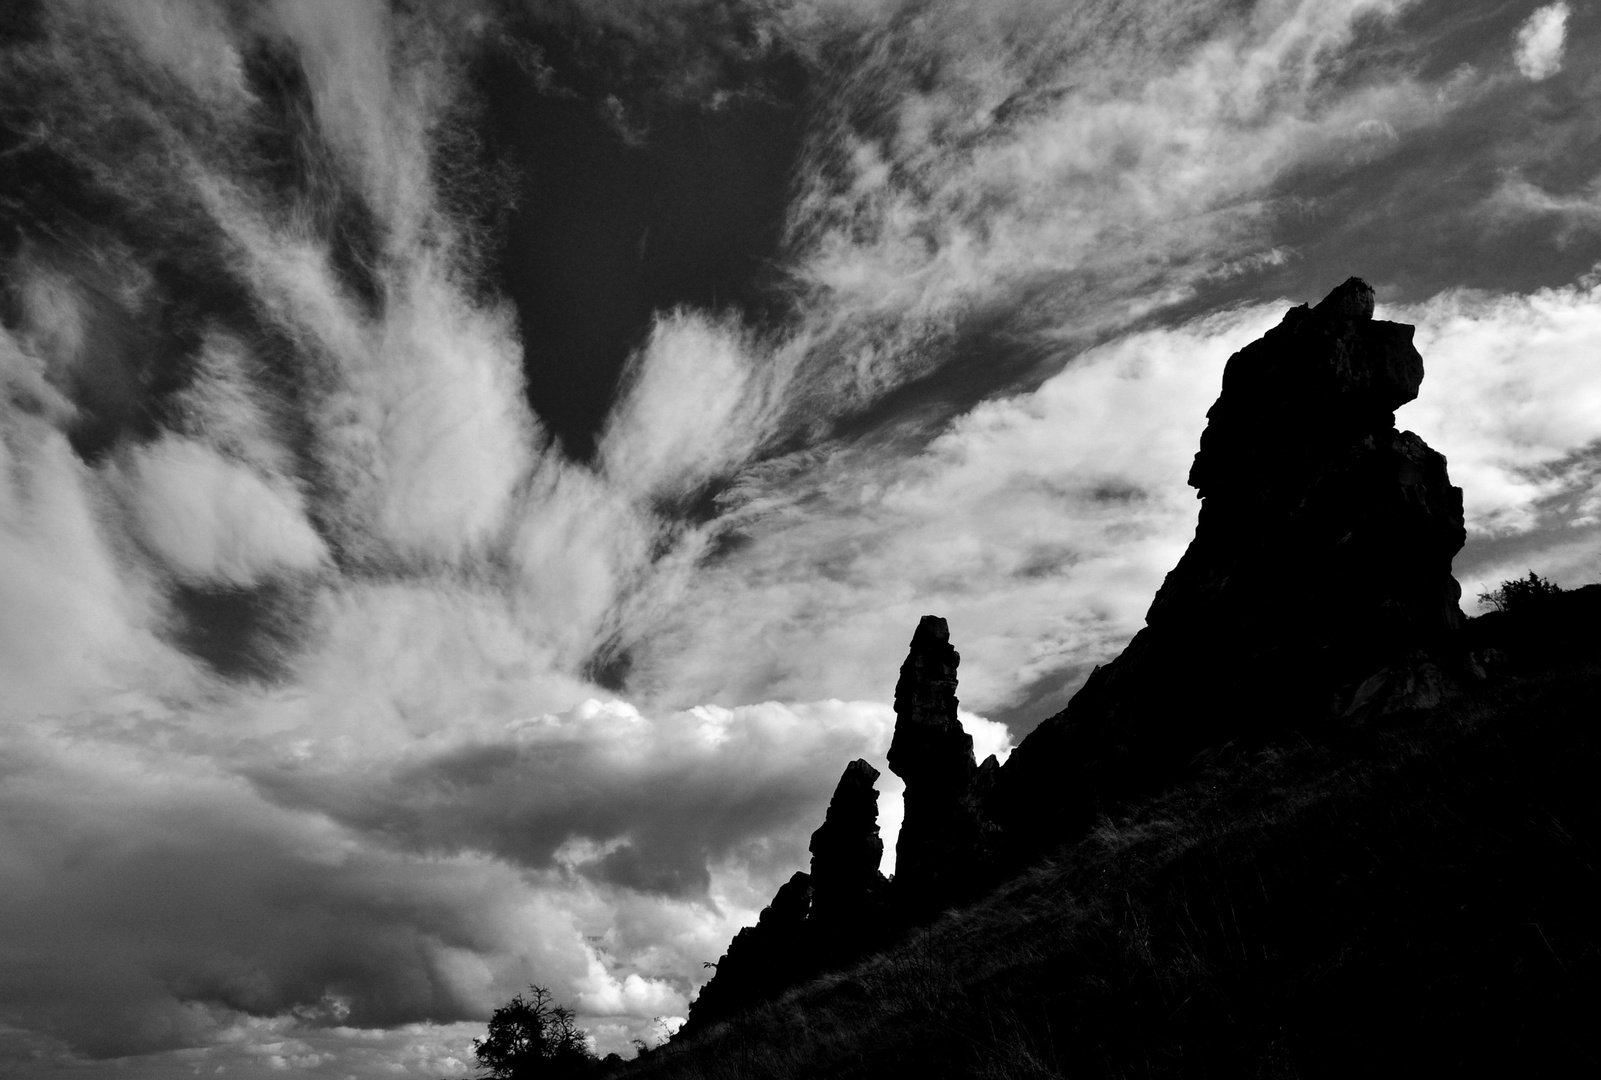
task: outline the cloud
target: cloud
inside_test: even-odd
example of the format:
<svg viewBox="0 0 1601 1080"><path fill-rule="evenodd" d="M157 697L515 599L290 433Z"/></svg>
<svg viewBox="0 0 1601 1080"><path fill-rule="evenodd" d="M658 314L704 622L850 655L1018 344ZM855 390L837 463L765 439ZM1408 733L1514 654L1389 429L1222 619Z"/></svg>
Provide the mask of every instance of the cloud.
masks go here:
<svg viewBox="0 0 1601 1080"><path fill-rule="evenodd" d="M1006 725L959 709L958 716L965 732L973 737L975 758L980 762L994 754L1003 764L1013 748L1011 734Z"/></svg>
<svg viewBox="0 0 1601 1080"><path fill-rule="evenodd" d="M712 958L804 857L811 820L820 817L842 761L864 754L883 762L892 722L887 706L836 702L695 710L654 722L623 702L590 701L566 714L533 718L490 738L449 728L376 754L339 731L251 731L246 715L222 730L158 708L113 717L71 739L12 736L5 746L11 776L0 799L1 859L10 885L0 902L13 960L0 982L0 1014L12 1025L51 1036L90 1056L119 1056L215 1044L246 1017L295 1017L277 1036L310 1039L333 1024L363 1029L480 1016L531 978L547 983L589 1019L632 1018L641 1032L656 1015L682 1015L701 959ZM180 731L187 753L153 753L148 735ZM673 878L707 873L712 878L681 897ZM622 866L618 852L636 852L644 861Z"/></svg>
<svg viewBox="0 0 1601 1080"><path fill-rule="evenodd" d="M160 603L152 586L118 549L112 499L98 476L77 457L56 425L69 419L73 410L40 375L43 364L5 331L0 329L0 383L9 391L0 402L0 678L6 686L0 713L9 722L71 710L132 685L158 692L183 679L184 664L155 639Z"/></svg>
<svg viewBox="0 0 1601 1080"><path fill-rule="evenodd" d="M227 18L221 10L200 0L131 0L108 9L96 10L94 14L119 21L119 27L150 61L182 80L192 92L212 100L242 104L250 100L239 48L229 32ZM78 0L69 6L77 8L80 18L95 8L91 0Z"/></svg>
<svg viewBox="0 0 1601 1080"><path fill-rule="evenodd" d="M1241 19L1186 5L1151 6L1141 16L1148 30L1130 35L1116 5L1057 7L1023 4L994 9L962 4L928 7L866 39L833 98L790 219L800 277L830 318L821 329L841 392L869 397L939 361L925 339L971 308L1002 304L1021 328L1070 329L1083 337L1108 333L1193 297L1199 288L1283 259L1269 230L1279 210L1272 189L1287 174L1339 159L1377 123L1401 135L1436 118L1450 104L1405 77L1356 81L1339 94L1328 93L1326 79L1361 24L1395 14L1403 4L1351 2L1271 5Z"/></svg>
<svg viewBox="0 0 1601 1080"><path fill-rule="evenodd" d="M1561 68L1567 25L1571 10L1566 2L1559 2L1536 8L1519 27L1516 34L1515 62L1518 69L1525 77L1535 81L1543 80L1557 73Z"/></svg>
<svg viewBox="0 0 1601 1080"><path fill-rule="evenodd" d="M176 575L187 580L247 588L274 573L315 571L327 562L327 548L305 518L302 500L295 488L280 478L276 484L245 467L230 462L205 445L169 435L155 443L130 451L116 472L141 538Z"/></svg>
<svg viewBox="0 0 1601 1080"><path fill-rule="evenodd" d="M1601 297L1595 285L1580 284L1521 297L1450 291L1425 303L1393 311L1392 317L1419 325L1415 342L1425 359L1427 373L1421 398L1404 409L1400 417L1448 457L1454 483L1464 487L1468 526L1474 532L1492 535L1533 530L1554 509L1553 499L1587 495L1587 477L1563 465L1601 439L1601 384L1590 361L1601 342Z"/></svg>
<svg viewBox="0 0 1601 1080"><path fill-rule="evenodd" d="M1513 176L1505 179L1487 201L1486 209L1492 220L1499 224L1530 217L1553 217L1563 223L1558 235L1559 242L1570 243L1585 233L1593 233L1601 224L1601 180L1596 180L1568 194L1553 193L1521 177Z"/></svg>
<svg viewBox="0 0 1601 1080"><path fill-rule="evenodd" d="M1456 566L1467 596L1534 565L1556 571L1570 584L1601 569L1601 562L1576 558L1574 546L1601 518L1601 380L1592 361L1601 343L1601 294L1593 279L1520 297L1453 290L1421 304L1391 310L1387 316L1419 325L1415 342L1428 370L1419 400L1403 408L1399 419L1447 456L1453 482L1462 487L1470 539Z"/></svg>
<svg viewBox="0 0 1601 1080"><path fill-rule="evenodd" d="M689 494L702 484L743 464L764 436L771 432L782 389L759 345L739 326L678 310L658 319L624 375L625 387L611 413L600 445L600 458L612 484L639 497L674 498Z"/></svg>
<svg viewBox="0 0 1601 1080"><path fill-rule="evenodd" d="M739 700L763 688L785 697L824 683L851 695L889 701L910 633L923 613L946 616L963 661L959 694L980 715L1005 704L1047 673L1111 655L1137 629L1152 594L1189 539L1197 504L1184 479L1228 355L1278 320L1283 304L1228 312L1179 327L1126 336L1083 354L1037 390L980 405L915 454L890 446L841 447L817 461L751 474L731 493L724 523L740 540L702 568L637 649L636 668L663 700Z"/></svg>

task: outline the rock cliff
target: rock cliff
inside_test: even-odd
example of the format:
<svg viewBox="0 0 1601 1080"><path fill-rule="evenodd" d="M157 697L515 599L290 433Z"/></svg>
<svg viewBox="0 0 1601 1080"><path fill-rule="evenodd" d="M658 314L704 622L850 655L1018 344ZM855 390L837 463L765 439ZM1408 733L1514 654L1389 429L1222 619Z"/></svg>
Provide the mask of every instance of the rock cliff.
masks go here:
<svg viewBox="0 0 1601 1080"><path fill-rule="evenodd" d="M1311 727L1342 714L1429 704L1458 660L1454 639L1462 619L1450 561L1465 540L1461 490L1449 484L1445 460L1413 433L1395 430L1394 409L1416 397L1424 372L1408 325L1373 320L1373 290L1352 277L1316 306L1292 308L1278 326L1231 357L1188 478L1203 502L1194 539L1153 600L1144 627L1119 657L1095 671L1067 708L1030 734L1001 771L998 812L1015 848L1025 853L1076 831L1106 802L1163 782L1200 750L1226 742Z"/></svg>

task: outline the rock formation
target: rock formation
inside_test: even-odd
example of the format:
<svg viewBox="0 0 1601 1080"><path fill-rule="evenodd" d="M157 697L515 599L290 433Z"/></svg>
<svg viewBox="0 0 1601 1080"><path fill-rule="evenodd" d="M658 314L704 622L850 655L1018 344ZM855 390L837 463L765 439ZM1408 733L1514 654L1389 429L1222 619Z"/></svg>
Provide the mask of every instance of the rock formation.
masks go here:
<svg viewBox="0 0 1601 1080"><path fill-rule="evenodd" d="M851 962L884 943L890 929L889 884L879 869L884 847L878 828L877 770L859 758L846 766L834 792L823 823L810 837L811 873L797 872L781 887L754 927L741 929L691 1008L689 1028L698 1029L780 994L788 986L822 971Z"/></svg>
<svg viewBox="0 0 1601 1080"><path fill-rule="evenodd" d="M1151 603L1146 624L1119 658L1096 670L1067 708L1032 732L1001 770L998 811L1013 843L1028 851L1075 832L1101 804L1164 780L1204 747L1317 723L1380 700L1425 706L1454 660L1453 637L1462 620L1450 561L1465 540L1461 491L1448 483L1445 460L1413 433L1396 431L1393 410L1416 396L1424 372L1409 326L1373 320L1373 290L1353 277L1314 308L1297 306L1271 331L1230 358L1188 479L1203 501L1194 540Z"/></svg>
<svg viewBox="0 0 1601 1080"><path fill-rule="evenodd" d="M880 773L867 762L859 758L847 766L832 797L823 825L814 832L810 840L812 899L808 930L818 961L824 965L851 961L881 942L885 925L888 882L879 870L884 848L877 822L879 794L874 785Z"/></svg>
<svg viewBox="0 0 1601 1080"><path fill-rule="evenodd" d="M715 973L692 1004L686 1030L700 1029L779 995L788 987L815 973L805 929L813 896L810 875L797 871L778 891L771 903L761 912L756 926L741 928L715 966Z"/></svg>
<svg viewBox="0 0 1601 1080"><path fill-rule="evenodd" d="M917 915L961 899L981 874L987 855L982 800L974 789L982 771L984 788L991 783L998 765L992 757L980 768L975 762L971 739L957 718L957 671L960 655L951 645L945 619L924 615L914 635L895 690L896 727L888 754L889 767L906 782L903 821L896 847L896 903L908 914Z"/></svg>
<svg viewBox="0 0 1601 1080"><path fill-rule="evenodd" d="M1230 359L1188 480L1203 500L1194 539L1149 606L1146 625L1118 658L1095 671L1064 711L1048 719L1000 767L992 756L979 766L957 716L957 654L943 618L922 617L895 690L896 724L888 764L907 783L895 878L887 891L879 871L876 771L863 760L848 766L812 844L812 874L795 874L752 929L742 930L690 1014L695 1027L775 993L786 983L886 945L894 931L995 886L1004 871L1083 834L1097 812L1170 782L1198 753L1234 741L1279 737L1332 722L1353 723L1438 703L1455 673L1471 671L1450 560L1465 541L1461 491L1449 483L1444 459L1413 433L1396 431L1393 410L1416 397L1424 372L1409 326L1373 320L1373 289L1352 277L1313 309L1303 305ZM1478 648L1495 652L1494 627L1485 627ZM1596 635L1568 634L1578 647Z"/></svg>

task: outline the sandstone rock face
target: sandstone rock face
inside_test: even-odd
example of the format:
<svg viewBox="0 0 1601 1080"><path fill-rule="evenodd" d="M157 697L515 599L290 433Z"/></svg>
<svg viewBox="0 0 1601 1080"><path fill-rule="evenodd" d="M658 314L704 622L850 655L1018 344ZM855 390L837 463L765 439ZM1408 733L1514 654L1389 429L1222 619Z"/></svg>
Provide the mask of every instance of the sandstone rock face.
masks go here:
<svg viewBox="0 0 1601 1080"><path fill-rule="evenodd" d="M867 762L859 758L847 766L832 797L823 825L814 832L810 840L812 901L807 930L822 964L852 960L879 943L884 931L888 883L879 870L884 848L877 822L879 793L874 785L880 773Z"/></svg>
<svg viewBox="0 0 1601 1080"><path fill-rule="evenodd" d="M1097 670L1067 708L1028 736L1001 771L999 812L1013 842L1071 834L1109 800L1140 786L1159 783L1205 746L1304 725L1347 712L1361 687L1383 669L1418 671L1422 655L1448 664L1462 619L1450 561L1465 540L1461 490L1450 485L1444 459L1413 433L1396 431L1393 410L1416 396L1424 373L1409 326L1373 320L1372 288L1353 277L1316 306L1292 308L1277 327L1230 358L1188 479L1204 500L1193 542L1156 595L1143 628L1120 657ZM1401 698L1422 702L1435 691L1415 688Z"/></svg>

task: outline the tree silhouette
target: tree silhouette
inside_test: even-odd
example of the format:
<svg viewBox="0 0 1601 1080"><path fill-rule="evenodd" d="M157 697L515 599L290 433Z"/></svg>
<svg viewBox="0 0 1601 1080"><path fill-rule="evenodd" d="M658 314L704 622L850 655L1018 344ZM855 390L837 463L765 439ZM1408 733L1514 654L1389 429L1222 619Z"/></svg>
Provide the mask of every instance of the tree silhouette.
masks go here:
<svg viewBox="0 0 1601 1080"><path fill-rule="evenodd" d="M543 986L530 985L528 998L519 993L492 1014L486 1038L473 1040L473 1052L485 1076L499 1080L555 1080L586 1075L595 1060L570 1009L553 1003L551 992Z"/></svg>
<svg viewBox="0 0 1601 1080"><path fill-rule="evenodd" d="M1551 596L1563 592L1560 587L1540 577L1531 570L1526 578L1503 581L1496 589L1480 593L1478 597L1480 604L1499 611L1521 610L1526 609Z"/></svg>

